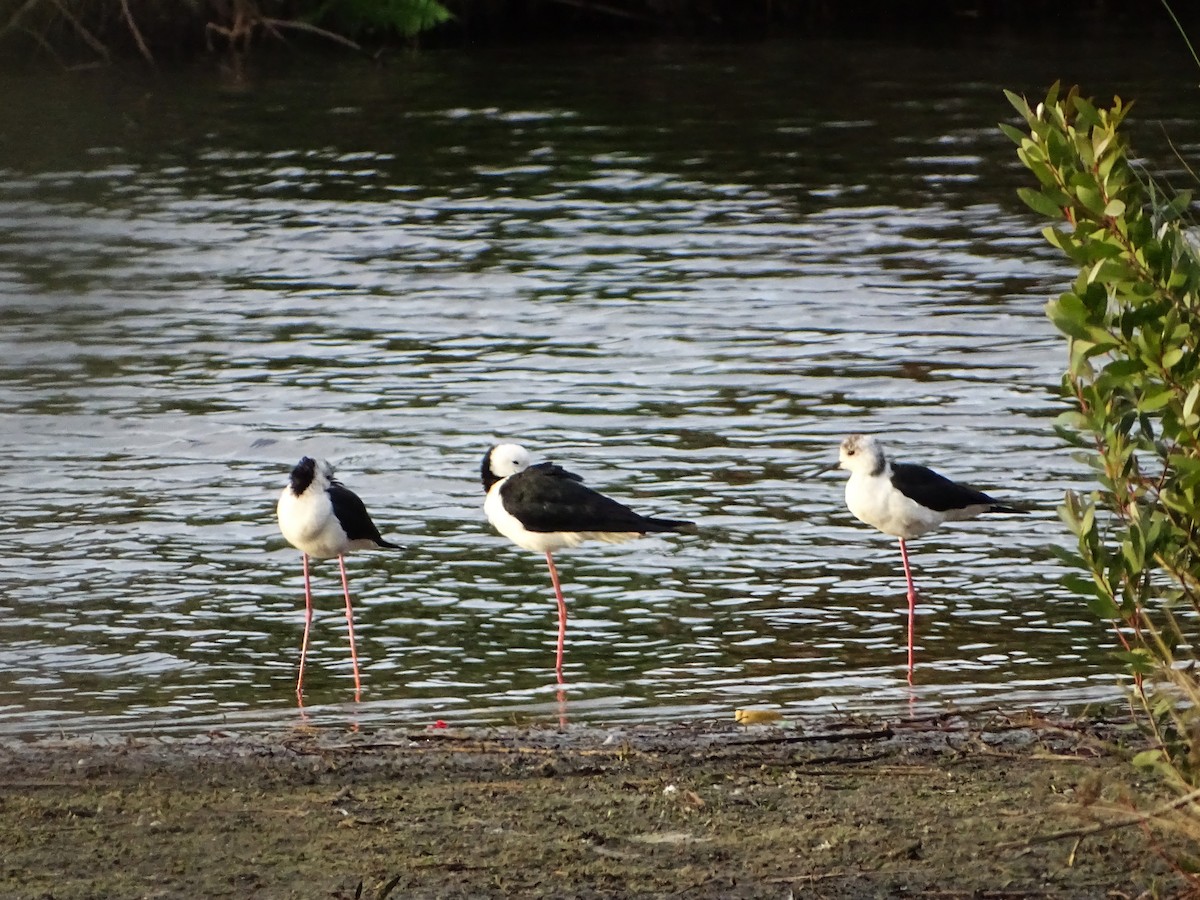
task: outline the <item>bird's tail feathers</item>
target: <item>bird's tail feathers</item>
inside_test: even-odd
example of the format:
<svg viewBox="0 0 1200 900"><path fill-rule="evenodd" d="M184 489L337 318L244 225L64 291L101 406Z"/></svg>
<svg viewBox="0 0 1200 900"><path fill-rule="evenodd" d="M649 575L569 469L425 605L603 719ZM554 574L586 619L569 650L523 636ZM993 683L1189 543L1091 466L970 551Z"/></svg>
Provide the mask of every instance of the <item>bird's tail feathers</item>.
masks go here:
<svg viewBox="0 0 1200 900"><path fill-rule="evenodd" d="M673 532L693 534L698 533L698 527L694 522L688 521L652 518L646 518L642 523L644 533L652 533Z"/></svg>
<svg viewBox="0 0 1200 900"><path fill-rule="evenodd" d="M994 503L989 507L988 512L1006 513L1015 514L1028 514L1030 510L1004 504Z"/></svg>

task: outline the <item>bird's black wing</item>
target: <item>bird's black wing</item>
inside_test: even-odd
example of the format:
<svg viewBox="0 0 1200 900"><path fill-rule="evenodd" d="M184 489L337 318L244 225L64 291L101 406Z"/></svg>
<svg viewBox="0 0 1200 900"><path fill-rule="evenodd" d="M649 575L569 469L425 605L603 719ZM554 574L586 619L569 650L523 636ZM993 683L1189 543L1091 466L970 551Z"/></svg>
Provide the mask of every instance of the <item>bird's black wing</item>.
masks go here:
<svg viewBox="0 0 1200 900"><path fill-rule="evenodd" d="M954 482L926 467L913 464L893 463L891 483L900 492L922 506L940 512L964 509L975 506L995 507L997 511L1015 511L1000 505L998 501L987 494L969 486Z"/></svg>
<svg viewBox="0 0 1200 900"><path fill-rule="evenodd" d="M639 533L673 531L695 527L690 523L642 516L626 506L583 485L581 478L552 463L540 463L510 477L500 489L505 508L518 518L527 530L540 533L563 532L616 532Z"/></svg>
<svg viewBox="0 0 1200 900"><path fill-rule="evenodd" d="M384 548L396 549L397 545L391 543L382 538L378 529L370 518L364 503L358 496L339 482L335 481L330 484L328 491L335 515L350 540L370 540Z"/></svg>
<svg viewBox="0 0 1200 900"><path fill-rule="evenodd" d="M529 466L528 469L538 471L557 478L562 478L581 483L583 482L583 478L573 473L550 461L547 461Z"/></svg>

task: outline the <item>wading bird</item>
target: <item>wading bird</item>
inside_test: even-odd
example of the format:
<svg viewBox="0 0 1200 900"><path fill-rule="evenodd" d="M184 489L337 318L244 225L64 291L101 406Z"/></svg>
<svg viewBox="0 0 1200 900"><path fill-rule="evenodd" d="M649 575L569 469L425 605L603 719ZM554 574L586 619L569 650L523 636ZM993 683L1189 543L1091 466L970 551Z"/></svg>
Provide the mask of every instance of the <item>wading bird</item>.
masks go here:
<svg viewBox="0 0 1200 900"><path fill-rule="evenodd" d="M558 608L559 624L556 661L556 672L561 683L567 611L553 557L554 551L575 546L590 539L615 543L633 539L649 533L676 532L695 532L696 526L692 522L646 517L582 484L582 478L549 461L531 465L531 456L524 447L510 442L493 446L483 457L481 476L486 496L484 508L488 520L500 533L524 549L545 554Z"/></svg>
<svg viewBox="0 0 1200 900"><path fill-rule="evenodd" d="M277 504L277 516L280 529L285 539L302 553L306 608L306 615L296 692L302 701L304 668L313 614L309 567L309 559L338 559L345 598L345 607L357 701L362 693L354 635L353 613L343 555L352 550L367 549L401 549L384 539L372 521L362 500L334 478L332 467L305 456L294 468Z"/></svg>
<svg viewBox="0 0 1200 900"><path fill-rule="evenodd" d="M846 503L852 514L862 522L898 539L907 583L908 617L908 682L912 684L916 595L905 541L932 531L946 521L962 521L988 512L1021 513L1026 511L1009 506L974 488L954 482L923 466L889 461L875 436L855 434L847 437L841 442L838 465L851 473L846 485Z"/></svg>

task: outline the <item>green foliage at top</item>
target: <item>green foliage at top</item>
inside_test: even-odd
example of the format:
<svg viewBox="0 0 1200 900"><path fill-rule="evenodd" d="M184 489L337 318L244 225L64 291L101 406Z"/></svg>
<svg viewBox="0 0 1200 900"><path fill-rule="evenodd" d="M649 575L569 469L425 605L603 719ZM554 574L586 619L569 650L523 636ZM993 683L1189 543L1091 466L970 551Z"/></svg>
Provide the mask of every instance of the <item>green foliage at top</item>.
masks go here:
<svg viewBox="0 0 1200 900"><path fill-rule="evenodd" d="M1036 107L1011 92L1007 95L1028 129L1000 126L1018 146L1018 156L1039 183L1018 193L1033 210L1055 221L1042 234L1080 269L1070 289L1046 305L1049 317L1068 340L1069 354L1062 390L1073 406L1055 424L1060 435L1083 453L1096 472L1099 487L1088 495L1068 494L1059 513L1078 538L1078 553L1066 555L1088 574L1073 581L1098 616L1112 623L1125 650L1121 656L1140 685L1147 674L1157 686L1171 685L1158 699L1142 694L1156 723L1169 718L1160 753L1192 781L1200 780L1200 768L1192 767L1186 733L1192 727L1177 716L1199 719L1172 698L1200 695L1195 677L1175 664L1179 646L1199 646L1200 580L1200 262L1183 218L1191 199L1187 193L1168 198L1132 164L1121 126L1130 108L1117 97L1109 109L1095 107L1074 89L1061 98L1056 85Z"/></svg>
<svg viewBox="0 0 1200 900"><path fill-rule="evenodd" d="M67 68L101 61L107 63L133 50L152 66L163 51L172 57L189 48L226 49L242 54L254 47L298 39L331 43L361 51L360 39L383 45L398 38L407 41L454 18L441 0L193 0L165 3L160 0L0 0L0 56L16 48L46 56Z"/></svg>
<svg viewBox="0 0 1200 900"><path fill-rule="evenodd" d="M452 17L450 12L439 0L327 0L317 8L312 21L354 38L376 35L396 34L409 38L446 22Z"/></svg>

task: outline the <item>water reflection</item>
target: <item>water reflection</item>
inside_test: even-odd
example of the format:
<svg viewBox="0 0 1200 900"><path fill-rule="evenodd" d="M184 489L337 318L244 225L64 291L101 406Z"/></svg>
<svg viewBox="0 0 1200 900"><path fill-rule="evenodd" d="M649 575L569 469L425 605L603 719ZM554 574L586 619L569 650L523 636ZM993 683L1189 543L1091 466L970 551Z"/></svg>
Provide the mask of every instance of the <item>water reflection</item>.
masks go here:
<svg viewBox="0 0 1200 900"><path fill-rule="evenodd" d="M778 703L792 711L1071 703L1116 697L1108 636L1059 584L1062 572L1047 545L1062 539L1053 510L1062 490L1086 477L1049 432L1063 352L1040 308L1066 275L1012 195L1020 177L994 122L1007 115L998 90L1014 69L1040 79L1040 57L868 47L615 51L596 80L596 60L426 55L381 71L265 78L253 91L223 93L202 73L165 76L150 87L23 81L4 117L24 117L0 148L0 390L5 511L0 579L0 730L248 727L295 720L293 686L304 604L296 557L275 531L272 507L292 462L305 454L333 459L405 554L358 554L349 561L365 689L356 722L624 721L730 715L737 706ZM634 506L702 522L700 537L581 548L561 560L570 609L564 714L554 694L555 608L540 563L485 528L476 471L483 449L500 439L525 440ZM850 519L838 475L802 478L849 431L882 432L935 468L1035 505L1030 521L968 523L916 544L921 591L916 695L904 688L904 584L893 544ZM335 565L315 566L317 609L305 682L310 720L345 722L353 693ZM1138 88L1143 110L1177 99L1168 72ZM1174 119L1174 137L1186 143L1195 123Z"/></svg>

